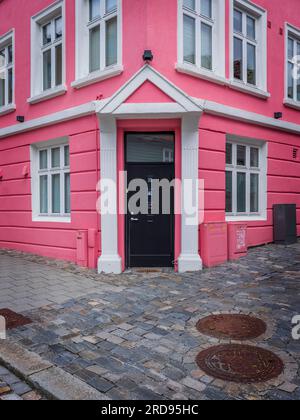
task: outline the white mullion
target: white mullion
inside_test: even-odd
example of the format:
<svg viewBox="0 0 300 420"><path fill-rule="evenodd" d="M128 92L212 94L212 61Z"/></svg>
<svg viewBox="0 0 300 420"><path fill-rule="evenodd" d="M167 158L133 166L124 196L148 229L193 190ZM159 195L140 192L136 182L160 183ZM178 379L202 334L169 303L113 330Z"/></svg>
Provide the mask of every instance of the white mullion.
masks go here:
<svg viewBox="0 0 300 420"><path fill-rule="evenodd" d="M247 58L247 17L246 13L243 12L242 17L242 24L243 44L243 79L244 83L247 83L247 65L248 67Z"/></svg>
<svg viewBox="0 0 300 420"><path fill-rule="evenodd" d="M101 19L100 24L100 70L104 70L106 67L106 21L103 19Z"/></svg>
<svg viewBox="0 0 300 420"><path fill-rule="evenodd" d="M54 88L55 86L55 76L56 78L55 69L55 45L54 47L55 41L55 20L52 20L51 25L52 38L51 53L51 88Z"/></svg>
<svg viewBox="0 0 300 420"><path fill-rule="evenodd" d="M195 38L196 36L195 43L195 62L196 66L201 67L201 48L202 44L201 27L202 22L200 17L196 15L195 20Z"/></svg>

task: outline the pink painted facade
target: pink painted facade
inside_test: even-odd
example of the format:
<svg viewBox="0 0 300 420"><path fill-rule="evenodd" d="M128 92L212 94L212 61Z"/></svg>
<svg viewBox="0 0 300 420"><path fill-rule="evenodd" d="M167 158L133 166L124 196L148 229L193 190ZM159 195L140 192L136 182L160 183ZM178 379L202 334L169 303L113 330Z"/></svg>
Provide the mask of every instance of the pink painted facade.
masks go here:
<svg viewBox="0 0 300 420"><path fill-rule="evenodd" d="M152 50L154 57L150 67L173 87L192 101L197 101L205 108L199 117L198 176L205 181L204 223L232 223L234 219L226 217L225 207L226 203L225 169L226 165L226 139L231 136L240 139L238 143L243 144L244 139L253 139L267 146L266 204L265 217L252 217L246 221L249 247L273 242L273 222L272 209L274 204L297 204L297 232L300 237L300 101L292 106L285 105L286 61L286 23L300 29L299 0L279 1L257 0L250 2L267 11L266 62L266 96L256 95L248 91L235 90L229 82L231 65L231 1L225 0L224 30L225 34L225 74L222 82L182 72L176 69L180 39L178 32L179 8L177 0L121 0L121 44L123 69L119 74L77 89L71 85L76 79L76 9L74 0L65 0L65 55L66 93L34 104L27 102L31 95L31 18L52 4L52 0L3 0L0 4L0 37L14 29L14 103L16 109L4 115L0 115L0 247L14 249L60 259L79 262L78 231L86 231L89 239L85 245L88 266L96 267L98 257L102 256L102 220L95 209L98 196L96 188L101 172L101 139L102 133L101 118L96 112L86 111L70 117L62 112L96 101L96 110L114 97L125 86L145 66L142 57L144 50ZM70 149L71 196L71 219L67 222L32 220L32 174L31 146L59 138L68 138ZM117 115L117 166L120 171L124 166L124 135L125 131L150 132L171 131L175 133L175 147L176 151L175 174L181 178L181 165L182 119L179 111L162 117L153 113L137 115L146 104L166 105L176 105L176 96L163 91L154 81L147 80L121 101L127 109L135 109L131 116ZM123 217L118 216L118 252L125 270L125 230ZM175 261L180 257L182 244L181 217L175 219ZM204 254L199 226L199 255ZM16 116L25 116L24 126L16 122ZM282 120L274 119L274 112L282 112ZM236 222L245 220L237 217ZM47 123L45 117L51 117Z"/></svg>

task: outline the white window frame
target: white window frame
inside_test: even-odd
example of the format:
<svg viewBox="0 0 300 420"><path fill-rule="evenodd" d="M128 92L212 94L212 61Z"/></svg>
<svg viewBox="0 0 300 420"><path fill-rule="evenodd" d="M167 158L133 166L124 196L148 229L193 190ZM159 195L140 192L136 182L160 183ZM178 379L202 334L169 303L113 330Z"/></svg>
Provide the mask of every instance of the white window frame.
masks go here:
<svg viewBox="0 0 300 420"><path fill-rule="evenodd" d="M253 2L246 0L230 0L230 83L231 87L239 90L248 92L260 97L267 98L271 96L267 91L267 11L259 6L255 5ZM234 60L234 38L236 35L234 31L234 9L237 9L248 15L256 20L256 85L248 84L247 80L239 80L234 78L233 64ZM244 60L244 68L246 62L245 57L247 53L245 46L243 44ZM243 38L245 42L249 42L253 44L253 41L247 38ZM247 70L244 69L245 75Z"/></svg>
<svg viewBox="0 0 300 420"><path fill-rule="evenodd" d="M236 136L227 136L226 143L232 144L232 164L226 164L226 168L225 171L232 171L232 213L226 213L226 221L267 221L267 143L258 140L241 138ZM237 173L246 173L246 213L237 213ZM256 213L250 213L250 174L255 174L259 175L259 211ZM239 166L236 164L237 160L237 146L246 146L246 166ZM250 166L250 148L257 148L259 151L259 167L257 168Z"/></svg>
<svg viewBox="0 0 300 420"><path fill-rule="evenodd" d="M293 99L288 97L288 62L292 62L288 59L288 39L291 38L295 41L296 41L295 46L298 40L299 44L300 42L300 28L297 28L293 26L286 22L285 27L285 70L284 75L285 79L284 81L285 91L284 104L289 107L300 110L300 99L298 102L297 97L297 81L296 81L294 89L294 95ZM295 53L298 52L294 50L294 54L297 55ZM300 69L298 72L300 78ZM296 65L295 62L294 65Z"/></svg>
<svg viewBox="0 0 300 420"><path fill-rule="evenodd" d="M31 145L31 177L32 199L32 221L37 222L46 222L67 223L71 223L71 213L64 213L65 199L65 187L64 178L65 174L70 174L70 166L64 166L64 147L69 146L69 142L68 138L60 138L56 139ZM60 213L52 213L52 179L51 175L60 174L60 205L61 209ZM40 176L48 174L48 214L40 214ZM51 149L60 148L60 168L51 168ZM48 168L44 170L40 168L40 152L47 150Z"/></svg>
<svg viewBox="0 0 300 420"><path fill-rule="evenodd" d="M65 0L60 0L51 5L31 18L31 96L28 100L29 103L33 104L65 94L67 90L66 83L66 71L65 42L66 36L65 13ZM45 25L59 16L62 18L62 39L58 43L52 44L54 50L54 45L58 45L61 41L62 47L62 84L59 86L52 86L52 88L44 91L43 88L43 52L48 46L44 47L42 41L43 38L42 29ZM52 63L52 80L54 77L54 60ZM53 58L54 52L52 54L52 60Z"/></svg>
<svg viewBox="0 0 300 420"><path fill-rule="evenodd" d="M200 10L201 5L200 0L196 0L196 13L183 6L183 0L178 0L178 61L176 65L177 71L216 82L222 84L226 84L225 65L225 0L212 0L212 19L202 16ZM184 61L184 48L183 25L183 18L185 14L196 19L196 64L189 63ZM201 22L210 25L212 28L212 70L207 69L201 66Z"/></svg>
<svg viewBox="0 0 300 420"><path fill-rule="evenodd" d="M89 20L89 0L76 0L76 49L75 53L76 57L76 62L75 81L72 82L71 86L78 89L97 82L120 75L123 71L122 58L122 0L117 0L117 10L103 15L101 18L91 22ZM105 51L106 47L105 28L104 22L114 17L115 15L117 18L117 63L110 66L106 67L105 62ZM100 25L101 32L100 41L100 70L90 73L89 68L89 30L94 26Z"/></svg>
<svg viewBox="0 0 300 420"><path fill-rule="evenodd" d="M16 108L15 101L15 33L14 29L8 32L0 37L0 50L5 49L7 54L8 47L11 45L12 47L13 61L9 64L5 63L2 68L0 62L0 72L5 71L5 96L6 100L4 106L0 106L0 116L5 115L11 112L14 112ZM9 68L13 70L12 89L12 102L8 104L8 72Z"/></svg>

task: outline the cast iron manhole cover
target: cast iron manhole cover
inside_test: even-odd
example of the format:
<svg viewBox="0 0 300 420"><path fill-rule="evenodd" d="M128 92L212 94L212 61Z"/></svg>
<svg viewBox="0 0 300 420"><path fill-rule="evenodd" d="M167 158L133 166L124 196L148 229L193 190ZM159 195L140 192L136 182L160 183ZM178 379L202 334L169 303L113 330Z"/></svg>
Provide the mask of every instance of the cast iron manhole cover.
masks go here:
<svg viewBox="0 0 300 420"><path fill-rule="evenodd" d="M271 352L261 348L243 345L221 345L205 350L198 355L196 361L200 369L210 376L219 379L232 382L247 384L265 382L278 377L284 371L284 365L280 358Z"/></svg>
<svg viewBox="0 0 300 420"><path fill-rule="evenodd" d="M27 325L33 322L30 319L19 314L14 312L9 309L0 309L0 316L4 317L6 321L6 329L12 329Z"/></svg>
<svg viewBox="0 0 300 420"><path fill-rule="evenodd" d="M265 323L261 320L250 316L239 314L229 314L227 315L220 315L210 316L200 320L197 324L198 331L206 335L219 339L246 340L250 340L258 337L265 333L267 328Z"/></svg>

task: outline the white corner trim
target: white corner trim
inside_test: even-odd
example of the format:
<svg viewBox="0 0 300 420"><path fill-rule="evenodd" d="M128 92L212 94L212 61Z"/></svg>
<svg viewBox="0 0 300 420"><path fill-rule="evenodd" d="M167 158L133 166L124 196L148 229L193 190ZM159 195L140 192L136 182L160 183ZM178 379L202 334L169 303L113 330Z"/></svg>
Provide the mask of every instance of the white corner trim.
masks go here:
<svg viewBox="0 0 300 420"><path fill-rule="evenodd" d="M0 107L0 116L3 116L13 112L15 112L16 108L16 105L15 104L11 104L6 106Z"/></svg>
<svg viewBox="0 0 300 420"><path fill-rule="evenodd" d="M297 102L289 98L285 98L283 103L284 103L285 106L291 108L298 110L300 110L300 102Z"/></svg>
<svg viewBox="0 0 300 420"><path fill-rule="evenodd" d="M107 103L103 105L103 102L97 109L97 113L105 115L114 113L135 91L147 81L149 81L161 90L178 104L182 106L186 112L197 112L202 111L201 106L184 92L172 83L152 67L148 65L145 65L112 96Z"/></svg>
<svg viewBox="0 0 300 420"><path fill-rule="evenodd" d="M67 87L64 85L60 86L47 90L40 94L32 97L28 98L27 102L31 104L34 104L57 97L58 96L64 95L67 91Z"/></svg>
<svg viewBox="0 0 300 420"><path fill-rule="evenodd" d="M180 73L186 74L192 76L216 83L221 85L225 85L228 83L227 82L226 78L217 75L215 72L207 70L202 69L194 65L186 63L178 63L175 65L175 69Z"/></svg>
<svg viewBox="0 0 300 420"><path fill-rule="evenodd" d="M115 77L121 74L123 74L122 73L124 69L122 65L116 65L101 71L94 72L87 76L74 81L71 83L71 87L76 88L74 89L79 89L92 84L105 80L109 78Z"/></svg>
<svg viewBox="0 0 300 420"><path fill-rule="evenodd" d="M267 99L271 97L270 93L260 89L258 87L252 86L241 81L241 82L235 80L231 80L227 83L230 88L245 93L250 94L263 99Z"/></svg>
<svg viewBox="0 0 300 420"><path fill-rule="evenodd" d="M21 124L9 126L2 129L0 129L0 138L2 138L14 135L44 127L62 122L71 120L89 115L94 114L96 109L96 102L91 102L72 108L70 108L56 113L47 115Z"/></svg>
<svg viewBox="0 0 300 420"><path fill-rule="evenodd" d="M181 273L194 272L201 271L203 268L203 264L199 254L197 255L181 254L179 258L178 259L178 272Z"/></svg>

